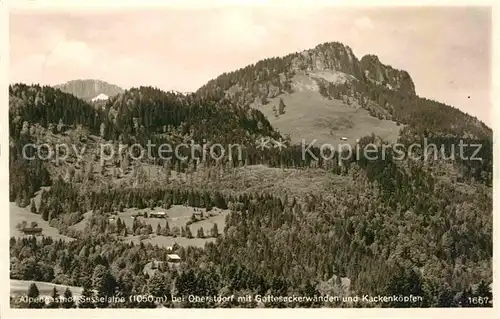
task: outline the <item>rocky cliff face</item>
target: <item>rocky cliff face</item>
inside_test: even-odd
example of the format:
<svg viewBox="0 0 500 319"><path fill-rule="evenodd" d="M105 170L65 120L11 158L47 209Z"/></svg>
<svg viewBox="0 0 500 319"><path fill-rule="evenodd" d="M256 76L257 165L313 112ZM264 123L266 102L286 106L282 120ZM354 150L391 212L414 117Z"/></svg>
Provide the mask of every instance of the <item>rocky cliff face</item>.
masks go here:
<svg viewBox="0 0 500 319"><path fill-rule="evenodd" d="M382 64L377 56L373 55L365 55L360 62L360 66L364 73L364 77L368 80L387 87L391 89L397 90L405 94L412 95L416 95L414 83L408 72L395 69L390 66Z"/></svg>
<svg viewBox="0 0 500 319"><path fill-rule="evenodd" d="M353 76L360 81L371 81L377 84L385 86L390 89L396 90L409 95L415 95L415 86L408 72L395 69L388 65L381 63L378 57L374 55L366 55L360 60L355 56L350 47L338 42L331 42L318 45L313 49L307 50L300 53L292 61L292 69L296 70L315 71L333 71L342 72Z"/></svg>
<svg viewBox="0 0 500 319"><path fill-rule="evenodd" d="M383 86L389 89L398 91L406 95L415 95L415 86L409 74L405 71L398 70L382 63L373 55L368 55L359 60L354 54L350 47L338 42L329 42L318 45L314 48L297 53L293 53L283 57L266 59L233 72L223 74L200 88L197 93L201 95L215 93L225 95L239 104L251 104L255 102L265 105L267 100L284 93L291 93L294 89L294 76L304 74L312 78L320 77L330 82L328 78L333 76L337 79L343 78L355 81L368 82Z"/></svg>
<svg viewBox="0 0 500 319"><path fill-rule="evenodd" d="M362 71L360 68L360 62L353 53L350 47L337 42L331 42L318 45L313 49L307 50L300 53L292 60L292 69L296 70L319 71L331 70L332 71L337 71L352 75L358 79L362 79Z"/></svg>

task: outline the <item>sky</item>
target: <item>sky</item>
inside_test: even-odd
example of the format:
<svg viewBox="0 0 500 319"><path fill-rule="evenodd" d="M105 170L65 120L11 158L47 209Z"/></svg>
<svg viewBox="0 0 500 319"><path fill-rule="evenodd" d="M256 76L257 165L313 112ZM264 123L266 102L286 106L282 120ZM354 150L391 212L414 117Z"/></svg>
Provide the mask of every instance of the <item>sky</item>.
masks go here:
<svg viewBox="0 0 500 319"><path fill-rule="evenodd" d="M98 79L126 88L143 85L151 85L165 90L194 91L209 80L225 72L232 71L267 57L280 56L314 47L323 42L338 41L350 46L359 59L366 54L376 54L384 64L408 71L414 81L418 95L455 106L492 126L491 81L491 12L489 8L473 7L387 7L383 8L351 7L233 7L178 9L171 8L112 11L88 11L77 10L41 11L13 10L10 15L10 82L38 83L49 85L59 84L75 79Z"/></svg>

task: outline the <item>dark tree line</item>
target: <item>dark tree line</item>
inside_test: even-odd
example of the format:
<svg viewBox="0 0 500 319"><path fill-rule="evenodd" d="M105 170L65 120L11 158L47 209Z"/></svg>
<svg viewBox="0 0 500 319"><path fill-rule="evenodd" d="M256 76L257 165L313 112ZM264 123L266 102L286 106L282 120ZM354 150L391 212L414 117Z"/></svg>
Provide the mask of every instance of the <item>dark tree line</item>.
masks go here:
<svg viewBox="0 0 500 319"><path fill-rule="evenodd" d="M491 140L492 136L492 131L485 124L454 107L428 99L394 90L382 85L368 81L353 81L349 83L336 84L319 81L320 93L327 98L342 99L343 96L348 96L357 100L360 106L368 110L372 116L376 116L382 119L384 114L388 115L389 119L409 126L413 135L419 136L426 135L429 131L437 135L465 137Z"/></svg>
<svg viewBox="0 0 500 319"><path fill-rule="evenodd" d="M61 121L66 125L82 125L88 128L91 132L98 133L101 120L98 112L92 106L80 99L70 94L61 92L60 90L47 86L17 84L9 86L9 126L11 138L17 139L23 128L24 122L33 123L38 123L44 127L48 128L51 124L56 125Z"/></svg>

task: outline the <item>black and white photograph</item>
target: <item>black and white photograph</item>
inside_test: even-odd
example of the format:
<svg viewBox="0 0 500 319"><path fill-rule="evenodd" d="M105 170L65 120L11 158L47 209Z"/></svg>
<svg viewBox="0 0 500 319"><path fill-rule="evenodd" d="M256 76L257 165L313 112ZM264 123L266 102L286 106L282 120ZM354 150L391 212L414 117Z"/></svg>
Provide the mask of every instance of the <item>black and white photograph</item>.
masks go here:
<svg viewBox="0 0 500 319"><path fill-rule="evenodd" d="M34 4L8 9L8 127L1 154L8 166L8 228L8 245L10 296L3 296L2 309L58 309L62 317L67 309L115 309L159 309L166 315L178 308L280 308L493 308L493 284L493 123L493 6L351 6L276 2L193 6L93 7L38 7Z"/></svg>

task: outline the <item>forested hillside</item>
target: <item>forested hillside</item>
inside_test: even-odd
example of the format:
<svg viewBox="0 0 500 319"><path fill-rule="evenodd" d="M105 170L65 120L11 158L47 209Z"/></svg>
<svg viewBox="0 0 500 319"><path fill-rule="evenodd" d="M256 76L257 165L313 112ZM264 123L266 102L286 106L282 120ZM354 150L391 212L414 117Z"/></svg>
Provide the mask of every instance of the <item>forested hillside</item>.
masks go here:
<svg viewBox="0 0 500 319"><path fill-rule="evenodd" d="M56 240L44 234L12 236L10 242L10 275L12 279L49 282L84 288L81 295L124 298L124 302L100 302L52 303L46 306L12 297L11 306L33 308L162 307L491 307L492 259L492 129L457 109L417 96L410 75L382 64L374 55L358 60L348 47L335 42L281 58L268 59L212 80L194 94L183 95L150 87L131 88L103 102L99 108L56 88L16 84L9 87L10 155L10 200L49 225L71 240ZM263 106L269 100L291 93L298 87L295 74L312 71L323 100L345 100L375 117L402 124L398 142L407 149L413 144L434 143L442 147L444 157L423 157L423 148L414 149L401 159L395 146L372 134L358 138L356 145L362 149L370 145L386 156L373 159L364 154L348 157L345 150L325 159L319 146L311 147L309 153L286 137L286 132L278 132L255 103ZM137 151L105 158L108 154L100 152L103 144L129 151L133 144L147 145L148 141L155 144L241 144L243 157L198 158L203 150L184 149L185 158L161 159L158 148L140 159ZM313 298L300 302L242 300L190 302L188 296L330 296L338 298L328 301ZM22 156L26 144L67 144L83 151L64 160L41 157L34 147ZM348 300L342 297L380 296L421 296L416 302L391 301L386 303ZM318 68L348 74L339 83L318 76ZM159 211L171 215L182 206L190 215L160 218L150 217ZM460 142L481 147L467 147L462 158L451 158ZM283 142L283 147L262 148L262 137ZM135 295L151 295L149 302L128 299ZM170 254L177 254L182 262L172 264ZM29 296L41 293L32 285ZM185 298L180 302L172 302L172 296ZM195 248L194 241L205 243Z"/></svg>

